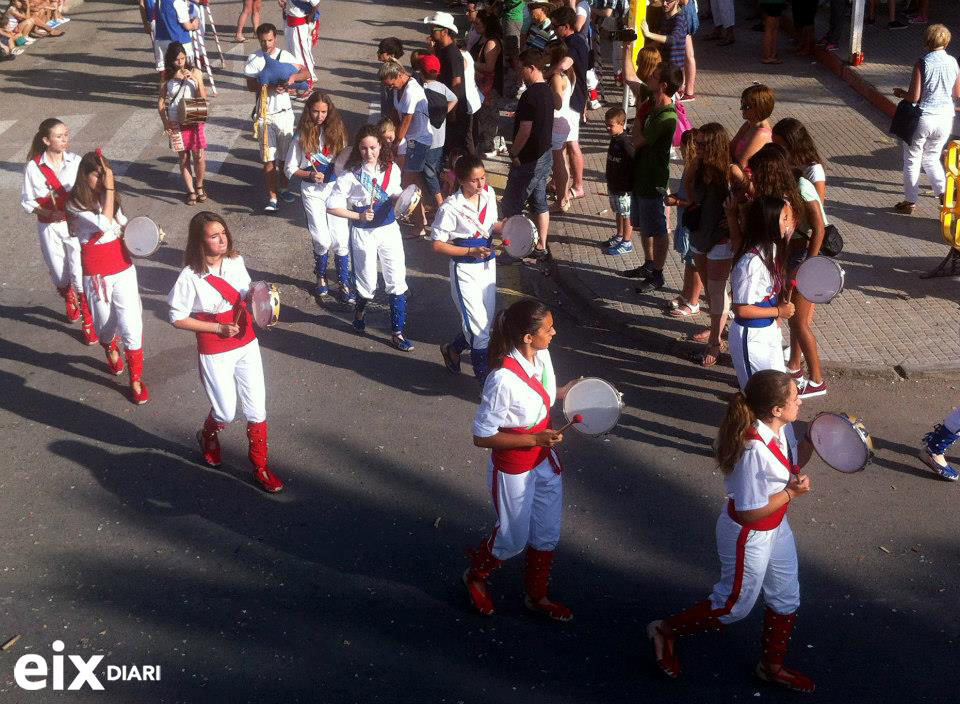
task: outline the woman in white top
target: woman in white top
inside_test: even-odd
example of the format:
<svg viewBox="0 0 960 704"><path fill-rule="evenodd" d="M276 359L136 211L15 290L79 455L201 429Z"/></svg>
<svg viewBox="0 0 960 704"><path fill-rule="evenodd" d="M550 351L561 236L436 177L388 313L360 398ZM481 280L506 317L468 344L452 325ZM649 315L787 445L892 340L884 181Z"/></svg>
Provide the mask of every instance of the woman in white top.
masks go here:
<svg viewBox="0 0 960 704"><path fill-rule="evenodd" d="M951 39L951 33L943 24L932 24L924 31L924 44L928 52L914 65L909 90L895 89L893 95L919 105L921 115L912 139L903 143L903 179L905 199L894 206L896 211L903 214L912 214L919 194L919 179L921 166L930 179L935 195L942 199L945 189L945 175L942 163L941 153L953 130L956 100L960 97L960 68L956 59L945 51Z"/></svg>
<svg viewBox="0 0 960 704"><path fill-rule="evenodd" d="M118 349L116 335L120 336L124 345L132 400L137 406L149 401L148 389L142 381L143 355L142 343L143 339L142 304L139 293L136 270L123 244L122 230L128 220L121 210L112 168L99 151L86 153L79 162L76 181L67 204L69 233L79 241L84 293L91 306L94 326L100 344L104 347L109 370L119 376L125 368Z"/></svg>
<svg viewBox="0 0 960 704"><path fill-rule="evenodd" d="M26 212L36 215L41 252L54 286L65 301L67 320L74 323L82 317L83 341L89 346L97 343L92 316L83 288L79 243L70 237L67 222L66 202L75 181L81 157L67 151L69 144L69 134L67 126L57 118L48 118L41 123L32 141L24 174L24 181L21 194L21 205Z"/></svg>
<svg viewBox="0 0 960 704"><path fill-rule="evenodd" d="M678 637L706 631L716 631L748 616L762 590L765 604L762 654L754 672L763 680L800 692L813 692L816 686L810 677L784 666L784 659L800 602L796 544L786 514L790 501L810 491L810 478L799 472L813 453L808 439L800 444L795 463L787 443L785 427L796 419L801 402L795 382L786 374L775 370L763 370L752 376L746 387L732 398L716 439L716 459L723 474L727 497L716 524L716 544L722 572L709 598L668 618L651 622L647 628L657 665L667 677L679 678L681 667L674 648Z"/></svg>
<svg viewBox="0 0 960 704"><path fill-rule="evenodd" d="M235 248L231 233L222 217L204 210L191 219L184 255L185 266L168 296L169 320L174 327L196 333L201 382L211 404L211 409L197 437L204 462L213 468L221 465L221 450L218 434L235 416L238 397L247 422L248 456L254 470L254 479L265 492L274 493L281 491L285 484L269 469L264 377L260 349L249 308L251 278L240 255Z"/></svg>
<svg viewBox="0 0 960 704"><path fill-rule="evenodd" d="M826 179L825 172L820 155L811 137L803 124L795 118L783 118L773 126L773 142L786 150L791 166L813 185L822 204L826 202Z"/></svg>
<svg viewBox="0 0 960 704"><path fill-rule="evenodd" d="M570 101L576 80L575 72L572 67L567 70L553 74L550 79L550 83L554 99L554 115L551 147L553 156L553 178L557 200L553 212L566 212L571 207L570 196L571 173L567 163L568 152L567 144L578 140L580 119L578 114L570 108ZM557 66L567 55L565 46L561 41L548 45L551 66Z"/></svg>
<svg viewBox="0 0 960 704"><path fill-rule="evenodd" d="M205 123L180 124L178 112L183 99L207 98L202 72L199 68L190 66L183 45L178 42L172 42L167 49L165 56L165 68L160 88L158 110L172 148L177 152L180 170L187 192L187 203L191 205L208 200L203 187L205 175L205 150L207 146L205 135Z"/></svg>

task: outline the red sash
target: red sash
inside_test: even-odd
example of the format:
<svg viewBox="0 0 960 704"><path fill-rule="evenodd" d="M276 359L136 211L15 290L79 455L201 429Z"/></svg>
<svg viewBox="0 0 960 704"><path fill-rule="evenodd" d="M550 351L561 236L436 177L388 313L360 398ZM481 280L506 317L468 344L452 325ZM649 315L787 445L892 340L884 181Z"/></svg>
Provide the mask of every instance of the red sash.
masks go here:
<svg viewBox="0 0 960 704"><path fill-rule="evenodd" d="M102 231L97 233L86 242L80 245L82 272L84 276L107 276L121 272L132 266L132 261L123 244L122 239L118 238L104 244L96 244L104 234Z"/></svg>
<svg viewBox="0 0 960 704"><path fill-rule="evenodd" d="M736 511L733 499L729 499L728 504L728 515L737 523L748 529L764 531L772 530L779 526L788 510L789 502L786 503L776 511L769 515L756 521L746 523L737 518ZM775 438L773 438L766 445L780 462L786 467L791 475L797 475L797 469L783 453ZM747 435L748 439L763 441L755 428L751 428Z"/></svg>
<svg viewBox="0 0 960 704"><path fill-rule="evenodd" d="M193 318L204 321L231 324L235 323L241 328L237 336L226 338L212 332L196 332L197 343L200 354L218 354L242 347L256 338L247 305L240 295L231 285L221 278L211 274L203 279L209 284L232 306L232 310L217 314L202 312L195 312L191 314Z"/></svg>
<svg viewBox="0 0 960 704"><path fill-rule="evenodd" d="M493 449L493 462L496 469L508 474L520 474L532 470L547 458L557 475L563 470L553 452L548 447L534 446L527 448L515 448L503 450ZM546 416L541 422L530 428L499 428L500 432L512 434L534 434L545 431L549 427L551 405L549 396L539 379L529 377L518 362L508 355L503 361L502 367L514 373L541 397L546 409Z"/></svg>
<svg viewBox="0 0 960 704"><path fill-rule="evenodd" d="M294 27L304 25L308 23L307 17L297 17L285 16L287 27Z"/></svg>
<svg viewBox="0 0 960 704"><path fill-rule="evenodd" d="M48 196L37 198L37 201L41 208L49 210L55 210L61 212L65 212L66 204L69 194L56 175L50 167L41 162L42 155L36 155L33 160L44 177L48 186L56 196ZM43 223L49 223L57 221L38 216L38 220Z"/></svg>

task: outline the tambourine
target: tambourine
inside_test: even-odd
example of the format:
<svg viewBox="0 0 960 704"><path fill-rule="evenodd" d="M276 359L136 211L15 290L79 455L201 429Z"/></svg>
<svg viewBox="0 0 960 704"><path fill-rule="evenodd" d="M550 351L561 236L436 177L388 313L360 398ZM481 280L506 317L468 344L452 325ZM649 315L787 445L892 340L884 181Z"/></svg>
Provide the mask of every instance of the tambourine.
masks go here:
<svg viewBox="0 0 960 704"><path fill-rule="evenodd" d="M818 255L807 259L798 268L796 274L796 289L809 301L816 304L829 303L844 290L845 278L845 273L842 267L832 258Z"/></svg>
<svg viewBox="0 0 960 704"><path fill-rule="evenodd" d="M537 238L537 230L533 222L524 216L517 214L506 219L502 227L501 235L504 245L504 251L515 259L521 259L528 256L533 252Z"/></svg>
<svg viewBox="0 0 960 704"><path fill-rule="evenodd" d="M417 185L411 184L404 189L398 197L395 203L394 208L395 217L399 220L406 220L411 216L421 201L421 190Z"/></svg>
<svg viewBox="0 0 960 704"><path fill-rule="evenodd" d="M624 405L621 393L607 381L597 378L585 378L578 381L570 387L563 401L563 414L578 432L590 436L601 435L610 431L617 425Z"/></svg>
<svg viewBox="0 0 960 704"><path fill-rule="evenodd" d="M165 238L165 233L153 220L145 216L140 216L130 219L123 230L123 239L125 247L132 256L145 257L152 255L159 249Z"/></svg>
<svg viewBox="0 0 960 704"><path fill-rule="evenodd" d="M259 329L267 329L275 325L279 321L280 305L279 289L275 285L262 281L252 282L250 289L251 311L254 322Z"/></svg>
<svg viewBox="0 0 960 704"><path fill-rule="evenodd" d="M808 436L815 450L824 462L836 470L846 473L862 471L873 458L873 441L862 422L855 417L844 414L822 412L817 414L808 429Z"/></svg>

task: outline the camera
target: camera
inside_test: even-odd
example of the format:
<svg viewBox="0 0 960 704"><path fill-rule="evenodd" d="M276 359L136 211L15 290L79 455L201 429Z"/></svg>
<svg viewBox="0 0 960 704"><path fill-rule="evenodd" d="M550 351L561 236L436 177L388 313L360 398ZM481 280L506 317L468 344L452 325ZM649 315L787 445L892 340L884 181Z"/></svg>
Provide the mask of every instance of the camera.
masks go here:
<svg viewBox="0 0 960 704"><path fill-rule="evenodd" d="M612 30L607 33L607 37L610 41L621 42L631 42L637 40L638 35L634 29L630 28L625 28L623 29Z"/></svg>

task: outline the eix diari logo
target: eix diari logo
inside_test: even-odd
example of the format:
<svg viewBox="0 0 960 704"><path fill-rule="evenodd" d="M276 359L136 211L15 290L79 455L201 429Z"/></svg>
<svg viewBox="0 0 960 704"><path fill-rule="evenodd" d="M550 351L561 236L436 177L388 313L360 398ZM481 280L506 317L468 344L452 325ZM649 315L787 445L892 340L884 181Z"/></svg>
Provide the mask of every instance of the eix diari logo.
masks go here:
<svg viewBox="0 0 960 704"><path fill-rule="evenodd" d="M49 666L46 658L38 654L28 654L20 657L14 668L14 678L17 685L24 690L40 690L48 687L48 681L52 681L50 685L53 690L64 690L65 676L65 656L58 654L51 656ZM98 654L86 659L76 655L68 655L66 658L72 666L69 673L73 678L66 690L79 690L88 685L93 690L105 690L95 671L105 657ZM120 681L159 681L161 674L160 666L108 665L105 669L105 678L107 682ZM55 653L62 653L65 647L63 641L57 640L52 643L52 648Z"/></svg>

